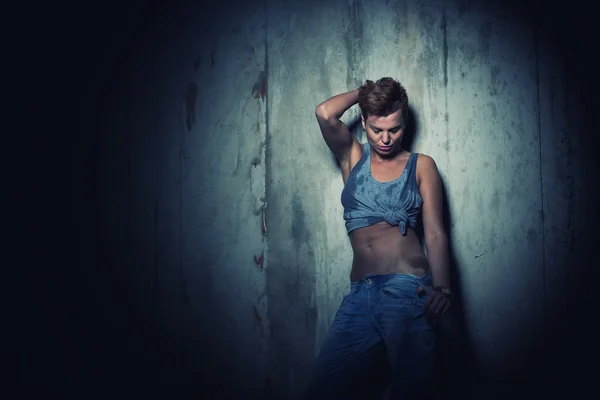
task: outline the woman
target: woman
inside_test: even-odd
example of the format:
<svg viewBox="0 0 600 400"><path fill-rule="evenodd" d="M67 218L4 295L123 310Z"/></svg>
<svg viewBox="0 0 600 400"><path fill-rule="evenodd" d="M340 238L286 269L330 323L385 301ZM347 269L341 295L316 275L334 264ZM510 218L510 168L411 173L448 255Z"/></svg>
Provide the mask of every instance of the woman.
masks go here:
<svg viewBox="0 0 600 400"><path fill-rule="evenodd" d="M354 398L377 399L385 392L391 398L430 398L433 392L434 335L433 324L449 307L452 297L450 290L447 239L442 220L442 189L440 177L434 159L424 154L410 153L401 146L408 115L408 96L400 83L391 78L383 78L375 82L368 80L358 89L332 97L316 107L316 117L325 141L340 163L344 186L341 198L346 226L354 254L351 275L351 290L344 298L317 358L314 373L306 394L306 398ZM360 108L362 125L367 135L367 143L360 145L339 118L357 102ZM426 257L415 230L421 216L427 253Z"/></svg>

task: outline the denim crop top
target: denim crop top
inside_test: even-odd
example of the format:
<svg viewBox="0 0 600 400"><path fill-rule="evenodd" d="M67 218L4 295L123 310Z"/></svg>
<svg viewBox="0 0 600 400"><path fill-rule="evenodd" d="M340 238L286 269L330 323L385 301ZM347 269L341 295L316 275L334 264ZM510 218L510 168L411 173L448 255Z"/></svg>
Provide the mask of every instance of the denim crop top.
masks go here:
<svg viewBox="0 0 600 400"><path fill-rule="evenodd" d="M363 153L360 159L351 171L341 194L341 202L344 208L343 216L348 234L356 229L372 225L384 221L393 226L399 226L402 235L406 235L407 224L414 229L417 224L417 219L420 213L423 201L416 184L416 164L418 153L411 153L401 177L389 182L379 182L372 177L370 165L371 153L371 147L368 142L363 145Z"/></svg>

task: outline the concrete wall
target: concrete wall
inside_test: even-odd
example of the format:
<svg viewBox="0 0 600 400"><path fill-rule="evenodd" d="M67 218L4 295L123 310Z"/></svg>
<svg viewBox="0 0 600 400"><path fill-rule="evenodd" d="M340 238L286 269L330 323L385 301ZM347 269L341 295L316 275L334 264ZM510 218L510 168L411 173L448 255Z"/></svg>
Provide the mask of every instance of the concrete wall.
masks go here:
<svg viewBox="0 0 600 400"><path fill-rule="evenodd" d="M152 4L139 8L98 10L102 23L83 30L91 36L77 60L91 68L78 83L80 135L74 140L72 178L73 256L75 268L57 286L78 295L52 297L56 307L31 305L43 320L26 343L30 356L20 375L24 382L43 382L62 392L85 382L89 393L113 389L118 383L135 393L160 391L160 383L177 384L167 390L199 395L213 388L224 397L295 399L306 381L322 339L347 288L352 253L342 220L340 171L321 137L314 116L314 106L332 95L355 88L366 79L394 76L407 87L414 119L406 146L435 158L445 185L447 231L450 237L454 280L459 296L440 333L440 389L445 393L488 398L494 394L524 394L569 387L570 369L560 358L574 355L563 343L575 339L573 326L586 304L580 290L592 265L599 266L591 223L598 220L594 137L589 135L591 90L581 77L591 71L579 62L583 44L569 13L547 12L544 17L532 7L497 1L246 1L223 0L209 9L188 2L168 7ZM343 116L361 141L357 106ZM59 328L43 309L63 316ZM555 30L559 15L570 35Z"/></svg>

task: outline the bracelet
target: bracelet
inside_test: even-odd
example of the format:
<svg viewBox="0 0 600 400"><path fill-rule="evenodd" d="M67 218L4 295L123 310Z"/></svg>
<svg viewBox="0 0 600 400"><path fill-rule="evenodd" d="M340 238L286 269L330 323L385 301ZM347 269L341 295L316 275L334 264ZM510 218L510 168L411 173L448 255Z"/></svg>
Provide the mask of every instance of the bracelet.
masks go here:
<svg viewBox="0 0 600 400"><path fill-rule="evenodd" d="M435 288L434 286L434 290L439 292L446 296L452 301L453 299L453 294L450 288L440 286L436 286Z"/></svg>

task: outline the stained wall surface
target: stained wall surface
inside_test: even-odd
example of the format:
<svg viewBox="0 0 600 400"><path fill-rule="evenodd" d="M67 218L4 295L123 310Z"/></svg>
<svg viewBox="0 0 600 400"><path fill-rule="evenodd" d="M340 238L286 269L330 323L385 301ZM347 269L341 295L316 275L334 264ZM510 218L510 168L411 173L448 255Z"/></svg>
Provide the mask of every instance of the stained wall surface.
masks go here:
<svg viewBox="0 0 600 400"><path fill-rule="evenodd" d="M477 398L568 387L564 381L538 377L550 365L551 377L567 379L569 370L559 359L570 354L562 345L575 337L577 295L592 265L598 265L591 225L598 217L593 196L598 193L595 169L588 88L581 77L589 71L576 61L577 50L553 30L555 14L544 17L533 7L498 1L245 1L226 0L207 8L185 2L124 11L108 35L97 34L90 43L104 46L81 101L80 120L97 119L98 123L79 137L73 151L73 209L75 259L81 307L68 310L80 322L64 325L73 342L56 333L38 343L22 379L69 392L69 380L150 391L161 390L160 383L177 384L170 389L198 395L214 389L223 398L298 399L337 307L348 290L352 251L344 226L340 196L343 184L338 166L322 138L314 116L315 106L332 95L357 88L365 80L391 76L401 81L408 90L412 119L405 147L434 157L445 187L445 224L449 235L456 302L440 328L439 385L442 392ZM359 140L364 142L357 105L342 117ZM52 359L69 359L52 368ZM105 21L116 17L104 10ZM60 344L47 349L55 338Z"/></svg>

